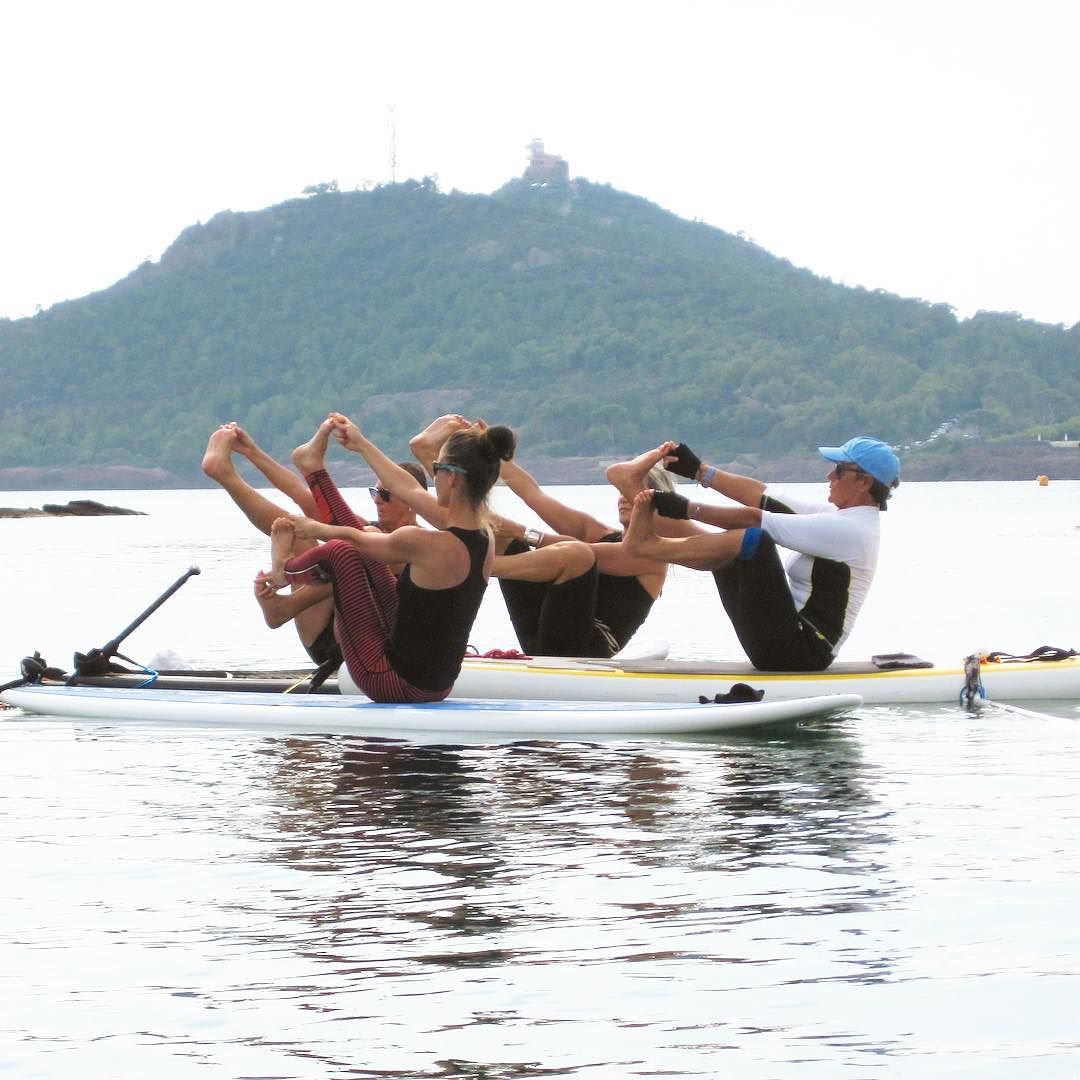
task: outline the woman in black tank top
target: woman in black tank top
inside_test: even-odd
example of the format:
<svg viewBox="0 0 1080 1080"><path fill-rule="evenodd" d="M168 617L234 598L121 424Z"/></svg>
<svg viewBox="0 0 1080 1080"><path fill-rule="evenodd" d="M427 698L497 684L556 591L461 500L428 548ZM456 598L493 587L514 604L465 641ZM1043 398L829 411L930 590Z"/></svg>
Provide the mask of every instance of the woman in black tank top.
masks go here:
<svg viewBox="0 0 1080 1080"><path fill-rule="evenodd" d="M646 618L663 585L667 567L653 560L630 557L621 547L622 532L563 503L541 488L526 470L510 461L502 467L502 480L555 532L554 536L503 519L496 519L500 543L492 574L499 582L521 649L532 655L610 657L624 647ZM619 497L619 517L622 527L629 521L630 501ZM660 470L648 476L648 484L671 485L668 476Z"/></svg>
<svg viewBox="0 0 1080 1080"><path fill-rule="evenodd" d="M355 684L373 700L387 702L439 701L448 695L459 672L470 632L482 599L494 554L486 521L488 494L499 474L500 463L511 458L516 440L509 428L453 424L433 463L434 494L427 492L408 472L390 460L345 417L333 412L324 423L342 446L361 455L385 487L437 527L433 530L408 525L388 534L366 532L302 518L282 518L275 522L272 541L273 579L279 586L320 569L334 585L335 632L348 672ZM325 542L295 558L288 558L294 537L318 539ZM394 578L387 564L406 564L399 580ZM330 481L326 489L330 498L340 497Z"/></svg>

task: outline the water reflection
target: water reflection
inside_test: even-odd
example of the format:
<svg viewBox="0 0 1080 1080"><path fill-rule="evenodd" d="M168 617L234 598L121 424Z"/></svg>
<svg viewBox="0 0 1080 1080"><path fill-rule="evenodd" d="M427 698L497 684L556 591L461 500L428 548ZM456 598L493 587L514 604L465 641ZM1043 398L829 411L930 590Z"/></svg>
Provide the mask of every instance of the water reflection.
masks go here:
<svg viewBox="0 0 1080 1080"><path fill-rule="evenodd" d="M858 742L840 728L775 739L744 739L712 744L602 744L533 742L491 747L423 746L377 739L271 740L262 745L276 802L260 841L263 858L325 877L330 886L283 913L305 949L317 934L321 954L359 975L354 949L383 953L367 974L429 969L478 968L549 961L542 940L556 930L589 926L596 947L581 961L703 954L686 948L685 934L783 916L840 914L888 904L898 892L887 871L886 811L874 800ZM881 978L881 957L867 956L857 977ZM664 924L662 939L649 943L644 924Z"/></svg>
<svg viewBox="0 0 1080 1080"><path fill-rule="evenodd" d="M227 1075L455 1076L632 1075L665 1061L699 1062L766 1031L798 1040L798 1007L784 1017L782 1002L838 993L834 987L892 978L897 959L864 912L894 905L901 892L887 874L886 812L875 797L875 772L846 726L777 738L602 743L529 742L488 746L422 746L385 739L333 738L257 739L220 735L200 744L188 732L139 738L119 730L76 734L79 782L113 792L83 832L100 837L107 823L125 849L134 843L160 860L129 900L131 878L122 874L101 918L129 943L143 932L145 968L133 975L84 969L80 981L130 1001L152 1000L155 1024L208 1064L243 1058ZM75 948L94 923L80 910L64 943ZM33 939L54 943L56 928L42 923Z"/></svg>

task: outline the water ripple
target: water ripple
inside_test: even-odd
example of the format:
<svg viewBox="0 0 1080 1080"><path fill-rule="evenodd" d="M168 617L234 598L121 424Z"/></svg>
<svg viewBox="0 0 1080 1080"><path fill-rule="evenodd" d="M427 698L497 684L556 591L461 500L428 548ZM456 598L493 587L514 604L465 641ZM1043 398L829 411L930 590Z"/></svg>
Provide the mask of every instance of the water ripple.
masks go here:
<svg viewBox="0 0 1080 1080"><path fill-rule="evenodd" d="M984 722L964 722L944 735L938 715L894 709L782 738L424 747L381 738L263 738L238 734L33 724L1 725L0 845L11 873L0 888L5 1016L0 1022L17 1075L112 1077L124 1061L142 1074L244 1076L716 1076L736 1061L738 1075L871 1073L893 1059L914 1069L929 1029L954 1053L980 1065L1023 1052L1018 1041L941 1028L957 993L978 991L985 1021L1018 1024L1014 994L1023 979L1041 983L1040 1006L1018 1022L1049 1070L1076 1050L1068 1010L1080 940L1052 914L1077 894L1066 861L1078 816L1075 764L1040 753L1064 735L1025 730L1007 767Z"/></svg>

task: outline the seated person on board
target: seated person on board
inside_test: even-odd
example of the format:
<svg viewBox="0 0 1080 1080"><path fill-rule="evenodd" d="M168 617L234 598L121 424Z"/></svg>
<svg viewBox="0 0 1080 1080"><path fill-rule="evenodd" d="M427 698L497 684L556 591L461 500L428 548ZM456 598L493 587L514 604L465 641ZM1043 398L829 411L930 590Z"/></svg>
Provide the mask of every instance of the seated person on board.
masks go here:
<svg viewBox="0 0 1080 1080"><path fill-rule="evenodd" d="M707 466L684 444L665 443L646 457L664 461L668 469L716 491L740 505L732 507L692 502L679 494L645 491L638 493L624 545L635 554L712 572L722 601L749 660L760 670L816 671L827 669L849 634L873 579L878 556L880 516L899 481L900 461L885 442L859 435L839 447L821 447L820 454L834 465L828 476L828 504L786 496L783 502L773 497L764 483ZM685 536L658 536L653 511L684 525ZM778 545L795 553L785 568L776 549ZM721 528L721 532L701 530L694 521Z"/></svg>
<svg viewBox="0 0 1080 1080"><path fill-rule="evenodd" d="M329 510L315 489L297 474L268 455L239 424L231 422L222 425L211 435L202 463L203 472L222 487L255 527L269 537L274 521L288 513L246 482L231 459L234 452L243 456L276 488L291 499L305 516L330 522ZM333 634L333 605L330 585L316 582L298 585L290 594L280 593L268 586L265 573L255 578L255 594L268 626L275 628L292 619L303 647L315 664L331 667L341 664L340 652ZM365 526L387 533L404 525L416 525L416 517L410 508L385 488L377 487L368 489L377 509L378 524ZM426 489L427 477L414 462L401 463ZM308 549L315 542L298 540L296 554ZM322 602L308 606L307 602L317 591ZM300 592L311 591L301 604Z"/></svg>
<svg viewBox="0 0 1080 1080"><path fill-rule="evenodd" d="M305 518L279 518L272 527L270 582L276 589L317 569L333 581L336 635L350 678L368 697L381 702L435 702L449 695L460 669L472 627L486 588L493 556L492 537L486 522L488 493L499 476L500 462L513 456L514 435L507 427L472 427L452 433L433 462L434 498L403 468L394 464L344 416L332 412L308 445L294 453L293 462L307 474L331 510L336 526ZM322 464L330 432L346 449L359 453L376 474L379 482L435 526L433 530L406 526L386 535L365 529L354 519ZM325 541L297 556L292 553L297 539ZM403 562L404 570L396 579L389 566Z"/></svg>
<svg viewBox="0 0 1080 1080"><path fill-rule="evenodd" d="M543 489L527 471L511 460L501 466L501 480L554 531L554 535L528 528L497 515L492 516L498 550L491 576L498 579L520 647L530 655L610 657L624 647L646 618L663 587L667 566L655 560L629 556L621 544L622 532L558 500ZM427 463L433 441L456 423L469 423L461 417L442 417L427 431L410 440L410 448L419 461ZM655 487L670 491L674 486L662 468L654 468L648 478ZM620 526L627 526L632 502L620 495L618 502Z"/></svg>

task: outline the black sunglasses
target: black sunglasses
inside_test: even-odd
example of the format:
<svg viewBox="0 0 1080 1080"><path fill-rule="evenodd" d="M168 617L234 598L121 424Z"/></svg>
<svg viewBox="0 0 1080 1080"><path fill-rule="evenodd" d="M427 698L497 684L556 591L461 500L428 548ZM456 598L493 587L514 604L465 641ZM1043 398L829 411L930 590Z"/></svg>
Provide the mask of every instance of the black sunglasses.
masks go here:
<svg viewBox="0 0 1080 1080"><path fill-rule="evenodd" d="M378 487L372 487L368 489L370 496L373 501L380 499L384 502L389 503L392 494L389 489Z"/></svg>
<svg viewBox="0 0 1080 1080"><path fill-rule="evenodd" d="M834 468L837 479L840 479L849 471L853 472L856 477L870 475L853 463L836 462Z"/></svg>
<svg viewBox="0 0 1080 1080"><path fill-rule="evenodd" d="M463 467L452 463L441 461L434 461L432 467L432 472L435 477L442 471L463 475L467 475L467 470Z"/></svg>

